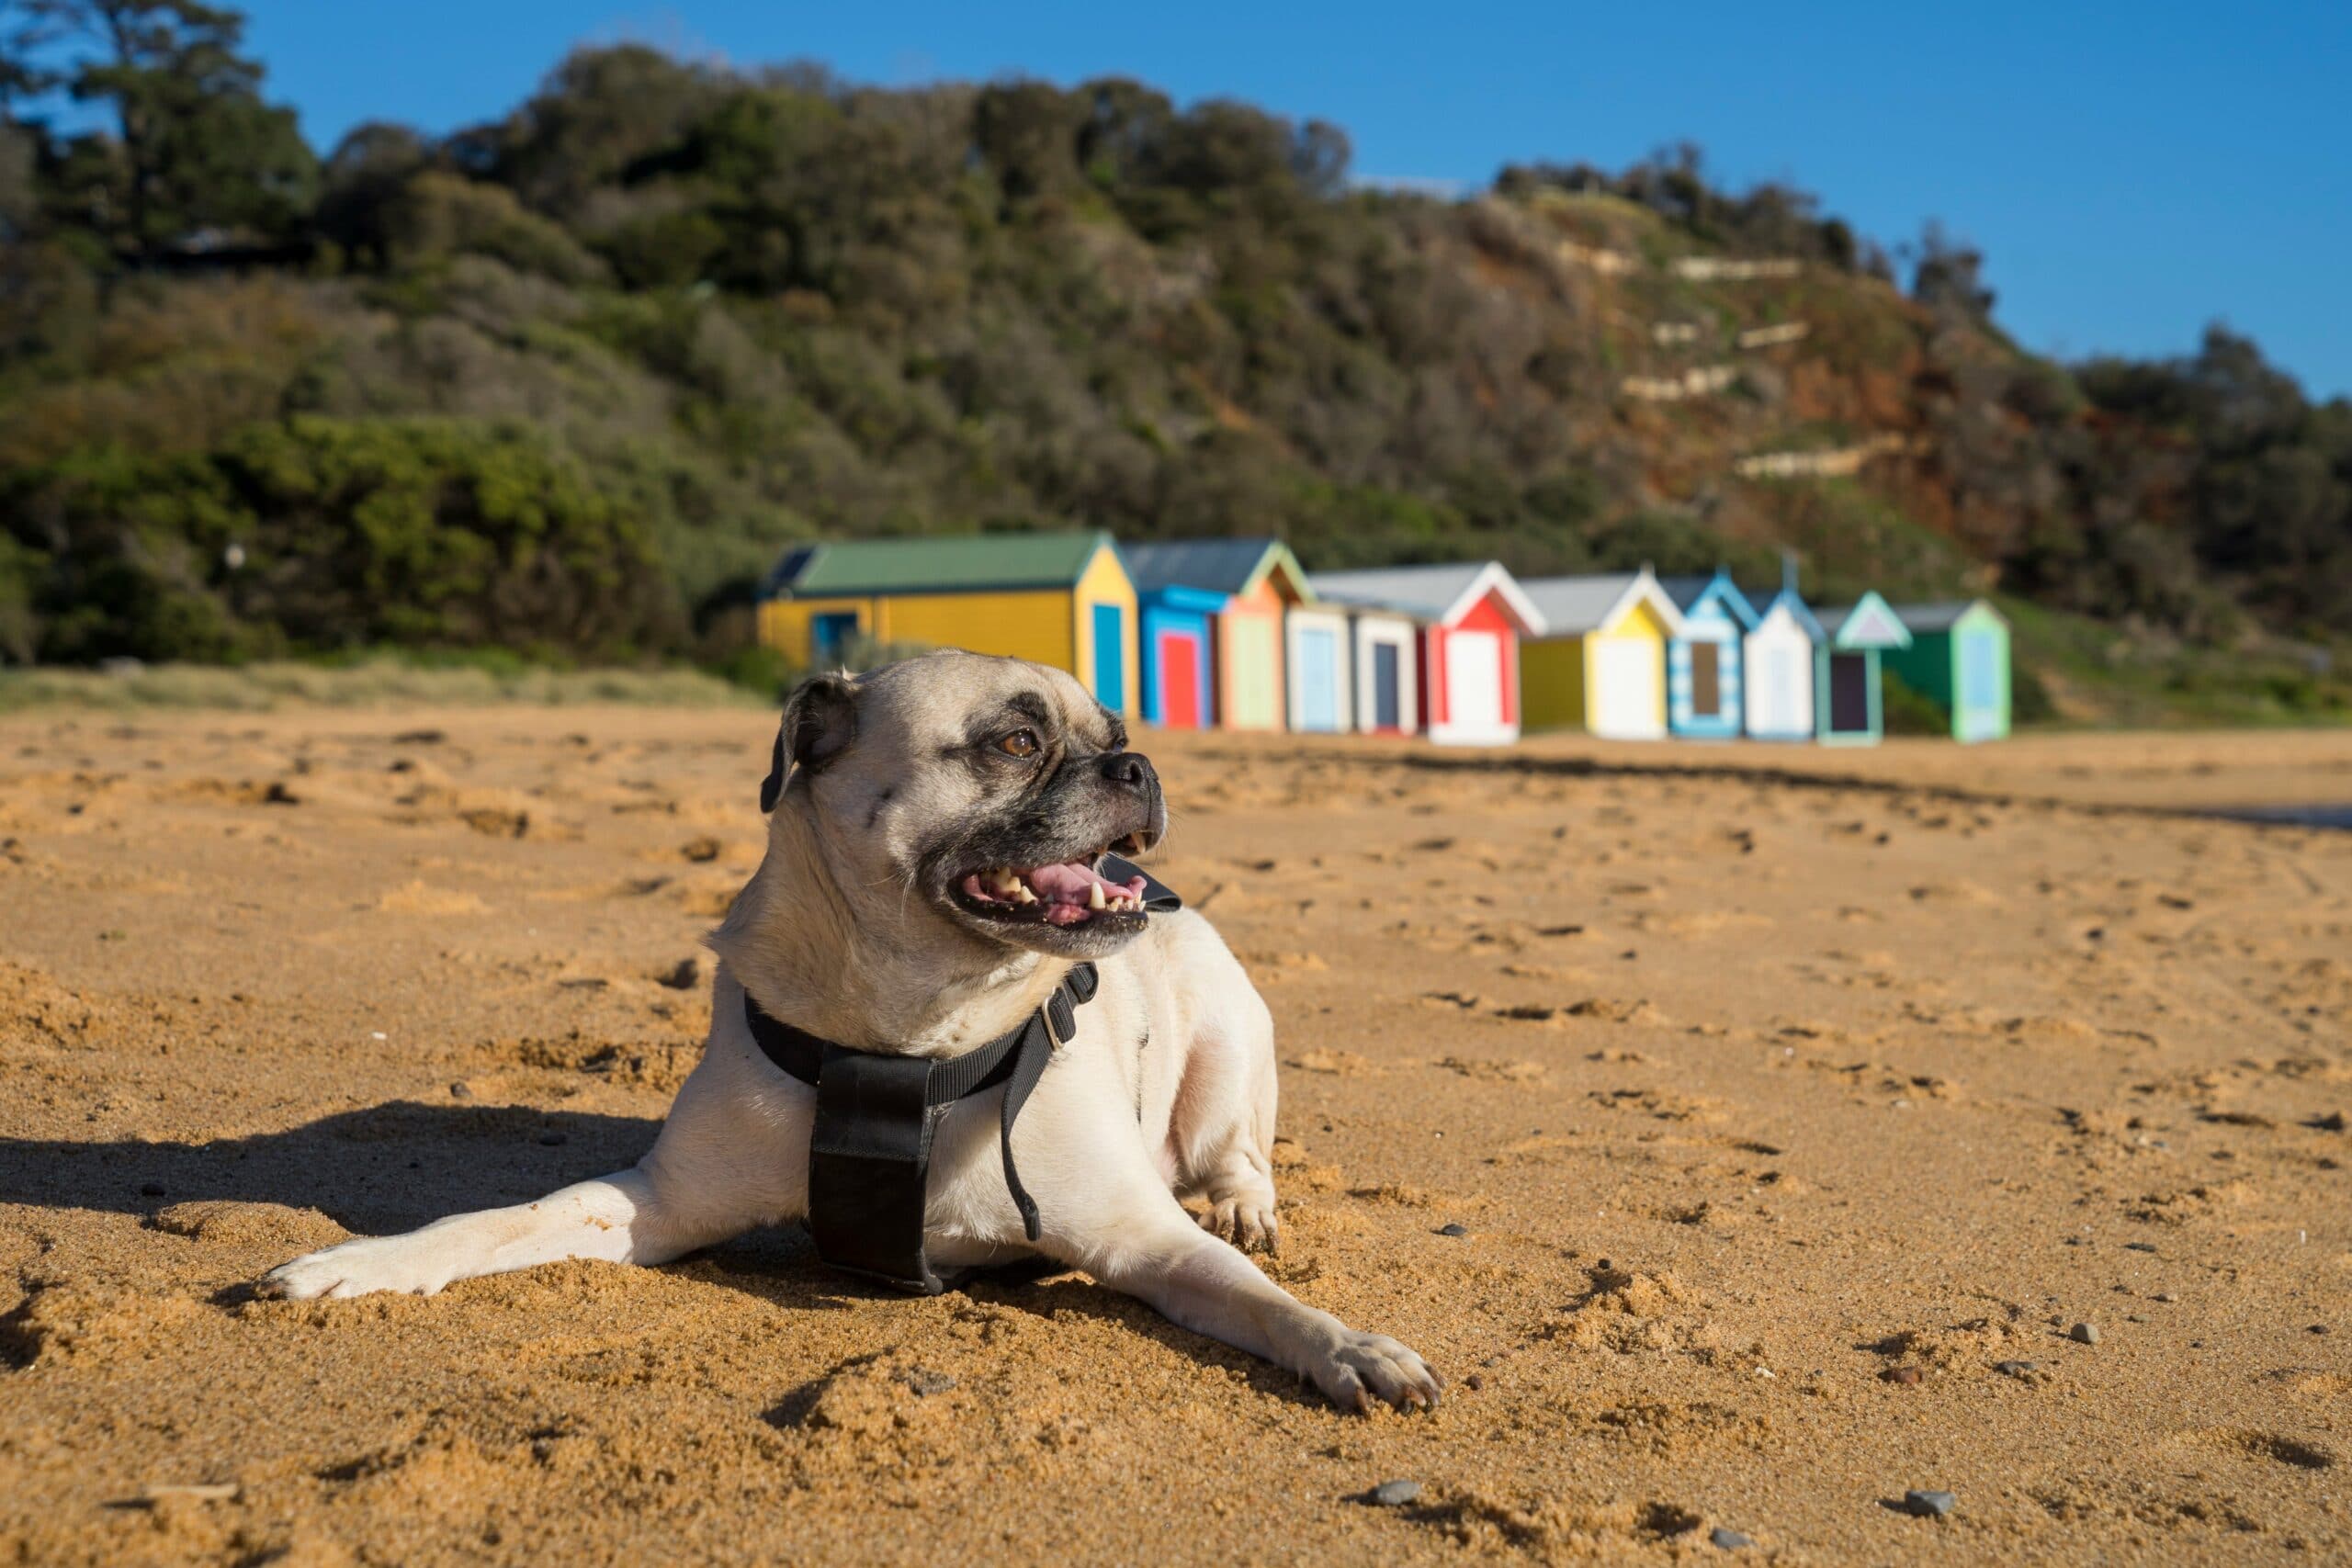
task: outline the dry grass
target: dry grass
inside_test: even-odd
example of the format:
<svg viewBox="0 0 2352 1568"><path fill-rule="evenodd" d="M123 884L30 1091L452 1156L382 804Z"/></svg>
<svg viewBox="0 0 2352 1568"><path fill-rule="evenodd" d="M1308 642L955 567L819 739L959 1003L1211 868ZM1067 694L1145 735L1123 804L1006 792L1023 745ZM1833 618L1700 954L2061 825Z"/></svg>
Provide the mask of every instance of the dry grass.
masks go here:
<svg viewBox="0 0 2352 1568"><path fill-rule="evenodd" d="M338 668L286 661L232 668L167 663L119 673L57 669L0 671L0 712L48 706L108 711L162 707L264 711L291 706L459 705L518 703L560 705L592 703L625 703L695 707L761 705L756 694L696 671L424 668L387 658Z"/></svg>

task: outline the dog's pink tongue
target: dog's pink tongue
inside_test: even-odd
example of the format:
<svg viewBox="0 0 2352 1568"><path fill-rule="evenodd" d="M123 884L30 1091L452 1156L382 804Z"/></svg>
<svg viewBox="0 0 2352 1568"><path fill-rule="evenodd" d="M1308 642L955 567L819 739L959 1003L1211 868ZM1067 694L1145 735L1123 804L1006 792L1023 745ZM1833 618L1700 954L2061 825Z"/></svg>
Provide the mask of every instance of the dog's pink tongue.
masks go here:
<svg viewBox="0 0 2352 1568"><path fill-rule="evenodd" d="M1041 898L1056 905L1088 905L1091 888L1102 887L1106 897L1115 893L1141 898L1145 884L1140 875L1125 884L1112 883L1083 862L1038 866L1025 874L1024 879Z"/></svg>

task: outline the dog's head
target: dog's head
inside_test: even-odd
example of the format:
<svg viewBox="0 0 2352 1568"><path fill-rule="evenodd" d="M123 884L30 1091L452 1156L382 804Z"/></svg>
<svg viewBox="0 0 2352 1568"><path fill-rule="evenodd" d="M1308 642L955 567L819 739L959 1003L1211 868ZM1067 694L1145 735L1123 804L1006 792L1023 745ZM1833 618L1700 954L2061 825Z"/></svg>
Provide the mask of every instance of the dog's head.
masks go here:
<svg viewBox="0 0 2352 1568"><path fill-rule="evenodd" d="M975 941L1070 958L1102 957L1145 929L1142 881L1114 883L1097 869L1106 852L1140 853L1159 842L1168 821L1159 782L1148 760L1126 749L1125 727L1068 673L1022 660L942 650L854 677L833 673L809 678L787 700L762 804L771 812L801 814L854 919L872 931L921 913Z"/></svg>

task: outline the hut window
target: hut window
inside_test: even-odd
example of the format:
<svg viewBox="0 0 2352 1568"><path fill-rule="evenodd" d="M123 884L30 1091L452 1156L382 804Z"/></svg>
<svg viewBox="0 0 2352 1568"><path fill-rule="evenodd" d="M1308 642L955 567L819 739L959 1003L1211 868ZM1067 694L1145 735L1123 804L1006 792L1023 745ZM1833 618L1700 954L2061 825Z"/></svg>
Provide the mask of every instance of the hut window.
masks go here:
<svg viewBox="0 0 2352 1568"><path fill-rule="evenodd" d="M1690 647L1693 713L1701 716L1714 716L1721 712L1720 647L1713 641L1700 640L1692 643Z"/></svg>

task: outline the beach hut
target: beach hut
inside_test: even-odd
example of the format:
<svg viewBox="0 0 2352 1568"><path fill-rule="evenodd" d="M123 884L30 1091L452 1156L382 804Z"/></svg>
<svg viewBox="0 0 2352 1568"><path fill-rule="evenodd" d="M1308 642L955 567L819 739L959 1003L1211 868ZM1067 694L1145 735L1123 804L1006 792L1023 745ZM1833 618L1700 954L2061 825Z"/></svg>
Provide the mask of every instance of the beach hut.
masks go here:
<svg viewBox="0 0 2352 1568"><path fill-rule="evenodd" d="M1757 612L1723 570L1713 575L1661 579L1661 585L1683 616L1684 631L1669 642L1668 651L1668 728L1677 737L1724 739L1738 736L1743 727L1742 652L1744 638L1757 628Z"/></svg>
<svg viewBox="0 0 2352 1568"><path fill-rule="evenodd" d="M1313 598L1304 570L1286 546L1273 538L1260 537L1193 540L1129 547L1124 557L1147 613L1156 603L1172 612L1161 638L1171 638L1179 664L1191 649L1173 615L1207 615L1214 694L1193 723L1230 729L1281 730L1286 724L1284 615L1290 607ZM1160 688L1155 653L1170 645L1147 637L1143 656L1150 690ZM1180 692L1182 674L1178 670L1169 689Z"/></svg>
<svg viewBox="0 0 2352 1568"><path fill-rule="evenodd" d="M1213 727L1216 718L1216 693L1213 653L1215 620L1227 603L1227 595L1171 586L1139 595L1139 712L1146 722L1165 728L1197 729Z"/></svg>
<svg viewBox="0 0 2352 1568"><path fill-rule="evenodd" d="M1355 728L1351 617L1343 610L1310 602L1290 606L1284 618L1289 728L1295 731L1340 733ZM1409 658L1410 623L1400 624Z"/></svg>
<svg viewBox="0 0 2352 1568"><path fill-rule="evenodd" d="M1910 636L1890 605L1875 592L1866 592L1854 605L1826 609L1817 616L1824 634L1816 648L1815 700L1817 740L1825 744L1875 744L1883 734L1882 653L1911 646Z"/></svg>
<svg viewBox="0 0 2352 1568"><path fill-rule="evenodd" d="M1532 728L1573 728L1614 739L1657 739L1668 734L1668 644L1686 631L1682 615L1647 567L1637 572L1533 580L1521 585L1544 622L1544 635L1523 642L1520 655L1526 726Z"/></svg>
<svg viewBox="0 0 2352 1568"><path fill-rule="evenodd" d="M855 643L950 647L1026 659L1070 671L1111 709L1132 715L1137 700L1137 598L1117 547L1106 532L1001 534L829 542L796 547L783 558L765 582L758 618L762 640L806 669L835 664Z"/></svg>
<svg viewBox="0 0 2352 1568"><path fill-rule="evenodd" d="M1318 598L1355 610L1408 617L1416 626L1414 675L1420 729L1440 743L1501 744L1516 739L1520 731L1519 642L1521 637L1542 634L1543 619L1505 569L1492 561L1316 574L1309 581ZM1378 715L1385 643L1374 641L1363 651L1374 673L1374 712Z"/></svg>
<svg viewBox="0 0 2352 1568"><path fill-rule="evenodd" d="M1421 627L1411 616L1365 606L1347 609L1348 655L1353 676L1353 728L1365 734L1410 735L1419 732L1419 651Z"/></svg>
<svg viewBox="0 0 2352 1568"><path fill-rule="evenodd" d="M2001 739L2009 733L2011 718L2010 631L2006 618L1984 599L1964 602L1895 606L1895 613L1911 637L1911 646L1885 650L1884 669L1947 710L1954 738L1964 742Z"/></svg>
<svg viewBox="0 0 2352 1568"><path fill-rule="evenodd" d="M1783 740L1812 740L1815 734L1815 650L1823 639L1822 626L1797 592L1792 568L1779 590L1748 590L1742 592L1754 610L1757 624L1740 639L1744 732L1752 739Z"/></svg>

